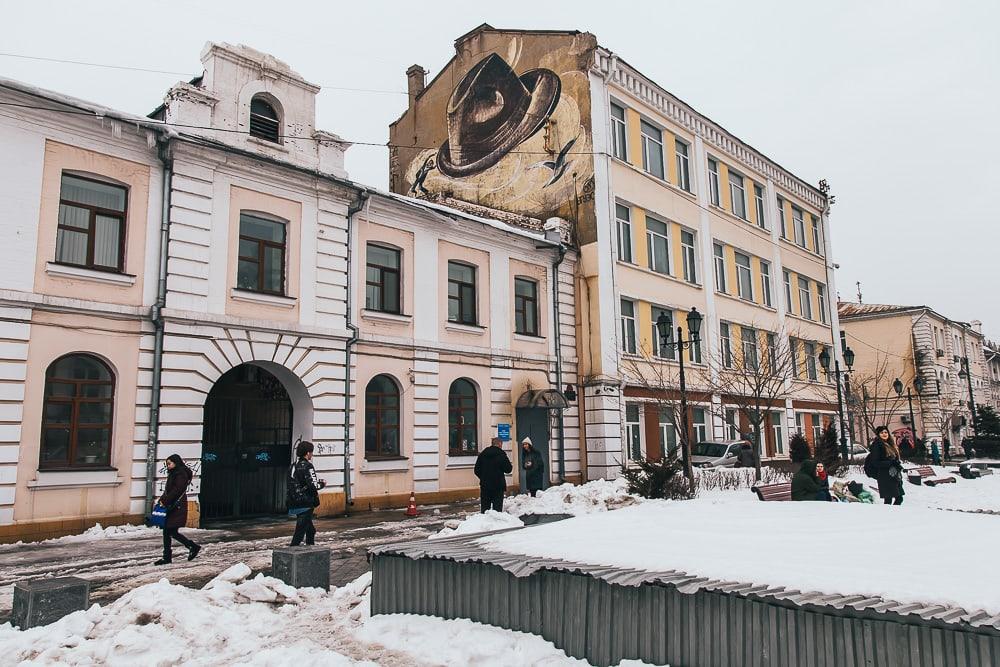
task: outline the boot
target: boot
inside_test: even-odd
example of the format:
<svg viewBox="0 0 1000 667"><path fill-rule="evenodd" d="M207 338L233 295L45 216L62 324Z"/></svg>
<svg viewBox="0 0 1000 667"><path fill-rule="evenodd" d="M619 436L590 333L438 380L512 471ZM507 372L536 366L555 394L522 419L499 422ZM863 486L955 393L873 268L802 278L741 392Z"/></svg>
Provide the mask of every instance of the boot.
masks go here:
<svg viewBox="0 0 1000 667"><path fill-rule="evenodd" d="M189 553L187 560L190 561L194 560L197 556L201 549L200 545L196 544L190 548Z"/></svg>
<svg viewBox="0 0 1000 667"><path fill-rule="evenodd" d="M172 562L170 558L162 558L159 560L154 562L155 567L156 566L161 566L169 564Z"/></svg>

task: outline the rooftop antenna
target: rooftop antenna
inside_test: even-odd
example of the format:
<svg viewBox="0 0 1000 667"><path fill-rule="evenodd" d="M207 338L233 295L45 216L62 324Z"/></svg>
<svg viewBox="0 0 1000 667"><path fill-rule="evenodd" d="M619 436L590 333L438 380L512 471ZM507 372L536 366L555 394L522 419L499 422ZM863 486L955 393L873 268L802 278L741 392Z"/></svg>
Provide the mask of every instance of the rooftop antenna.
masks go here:
<svg viewBox="0 0 1000 667"><path fill-rule="evenodd" d="M858 303L862 305L862 296L861 285L860 281L856 281L857 291L857 295Z"/></svg>

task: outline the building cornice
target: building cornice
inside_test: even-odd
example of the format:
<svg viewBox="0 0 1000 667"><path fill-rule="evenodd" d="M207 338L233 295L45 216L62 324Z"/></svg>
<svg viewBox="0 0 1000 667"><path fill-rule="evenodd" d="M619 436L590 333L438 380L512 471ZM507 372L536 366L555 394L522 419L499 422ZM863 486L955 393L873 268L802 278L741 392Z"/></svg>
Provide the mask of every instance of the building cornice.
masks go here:
<svg viewBox="0 0 1000 667"><path fill-rule="evenodd" d="M595 51L594 71L603 78L615 84L642 101L678 125L701 137L709 146L770 179L778 186L821 212L828 213L827 197L816 187L799 178L703 115L697 112L689 105L667 91L605 48L600 47Z"/></svg>

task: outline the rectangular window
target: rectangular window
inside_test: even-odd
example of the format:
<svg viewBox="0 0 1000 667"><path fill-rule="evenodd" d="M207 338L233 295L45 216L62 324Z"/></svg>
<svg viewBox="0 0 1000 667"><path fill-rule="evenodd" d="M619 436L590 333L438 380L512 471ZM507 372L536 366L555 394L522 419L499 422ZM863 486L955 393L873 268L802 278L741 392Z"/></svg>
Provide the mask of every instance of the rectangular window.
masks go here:
<svg viewBox="0 0 1000 667"><path fill-rule="evenodd" d="M632 263L633 259L632 244L632 238L629 207L621 204L616 204L617 231L618 251L618 259L625 262Z"/></svg>
<svg viewBox="0 0 1000 667"><path fill-rule="evenodd" d="M683 276L685 281L695 284L697 283L697 275L695 245L695 233L686 230L682 230L681 237L683 267Z"/></svg>
<svg viewBox="0 0 1000 667"><path fill-rule="evenodd" d="M692 428L695 442L707 441L707 430L706 413L705 408L691 408L692 424Z"/></svg>
<svg viewBox="0 0 1000 667"><path fill-rule="evenodd" d="M790 273L787 271L783 271L783 275L785 291L786 309L789 314L794 314Z"/></svg>
<svg viewBox="0 0 1000 667"><path fill-rule="evenodd" d="M813 240L813 246L817 254L824 255L823 246L823 237L821 227L821 220L815 217L811 217L811 224Z"/></svg>
<svg viewBox="0 0 1000 667"><path fill-rule="evenodd" d="M790 353L793 378L801 379L801 375L798 340L793 338L789 338Z"/></svg>
<svg viewBox="0 0 1000 667"><path fill-rule="evenodd" d="M677 185L684 190L689 192L691 191L690 182L690 174L689 145L681 140L675 140L676 164L677 167L678 181Z"/></svg>
<svg viewBox="0 0 1000 667"><path fill-rule="evenodd" d="M720 188L718 164L716 160L709 158L708 161L709 183L709 188L710 202L716 206L720 206Z"/></svg>
<svg viewBox="0 0 1000 667"><path fill-rule="evenodd" d="M368 243L366 251L366 297L365 308L369 310L397 314L401 313L400 302L400 251L372 243Z"/></svg>
<svg viewBox="0 0 1000 667"><path fill-rule="evenodd" d="M816 345L810 342L806 342L803 344L805 357L807 378L811 381L818 381L817 366Z"/></svg>
<svg viewBox="0 0 1000 667"><path fill-rule="evenodd" d="M713 243L713 251L716 289L718 292L727 293L726 270L726 266L724 254L724 247L718 243Z"/></svg>
<svg viewBox="0 0 1000 667"><path fill-rule="evenodd" d="M627 353L636 354L636 319L635 304L632 300L621 299L621 322L622 350Z"/></svg>
<svg viewBox="0 0 1000 667"><path fill-rule="evenodd" d="M786 239L788 238L786 228L785 210L784 205L784 200L779 196L777 199L777 206L779 226L780 237Z"/></svg>
<svg viewBox="0 0 1000 667"><path fill-rule="evenodd" d="M722 365L726 368L732 368L733 362L730 325L726 322L720 322L720 349Z"/></svg>
<svg viewBox="0 0 1000 667"><path fill-rule="evenodd" d="M625 109L615 103L611 103L610 107L611 111L612 147L612 152L615 157L623 161L627 161L627 139L626 118Z"/></svg>
<svg viewBox="0 0 1000 667"><path fill-rule="evenodd" d="M671 413L670 409L661 408L659 411L659 423L660 449L664 457L678 448L677 436L677 431Z"/></svg>
<svg viewBox="0 0 1000 667"><path fill-rule="evenodd" d="M448 261L448 321L469 325L474 325L478 324L477 310L476 267L459 262Z"/></svg>
<svg viewBox="0 0 1000 667"><path fill-rule="evenodd" d="M773 307L772 287L771 282L770 265L768 262L761 260L760 263L762 290L763 302L765 306Z"/></svg>
<svg viewBox="0 0 1000 667"><path fill-rule="evenodd" d="M799 299L800 315L808 319L813 319L811 296L809 286L809 282L807 279L800 276L798 280Z"/></svg>
<svg viewBox="0 0 1000 667"><path fill-rule="evenodd" d="M530 336L538 336L538 283L531 279L520 277L515 277L515 297L514 301L515 315L515 333Z"/></svg>
<svg viewBox="0 0 1000 667"><path fill-rule="evenodd" d="M664 179L664 160L662 131L646 121L640 121L640 129L642 145L643 170L658 178Z"/></svg>
<svg viewBox="0 0 1000 667"><path fill-rule="evenodd" d="M828 320L827 313L827 302L825 285L821 284L817 284L819 318L822 323L826 324Z"/></svg>
<svg viewBox="0 0 1000 667"><path fill-rule="evenodd" d="M784 420L783 412L777 411L771 412L771 423L773 431L775 444L775 453L778 455L783 455L785 451Z"/></svg>
<svg viewBox="0 0 1000 667"><path fill-rule="evenodd" d="M794 242L801 247L806 247L805 233L804 214L802 210L793 206L792 209L793 224Z"/></svg>
<svg viewBox="0 0 1000 667"><path fill-rule="evenodd" d="M652 344L654 357L663 359L676 360L675 345L662 345L660 332L657 327L657 321L661 314L666 314L670 315L669 311L656 307L651 307ZM671 333L671 341L673 341L675 334Z"/></svg>
<svg viewBox="0 0 1000 667"><path fill-rule="evenodd" d="M64 174L61 178L60 200L54 262L110 272L122 272L124 268L124 246L127 199L126 188L80 177Z"/></svg>
<svg viewBox="0 0 1000 667"><path fill-rule="evenodd" d="M778 375L779 369L778 358L779 352L777 346L777 337L774 333L768 332L766 335L768 360L767 361L771 374L774 378Z"/></svg>
<svg viewBox="0 0 1000 667"><path fill-rule="evenodd" d="M821 415L817 413L812 414L813 434L813 444L819 443L822 436L823 425Z"/></svg>
<svg viewBox="0 0 1000 667"><path fill-rule="evenodd" d="M753 293L751 263L750 257L741 253L735 253L735 261L737 269L737 278L738 294L740 298L749 301L753 301Z"/></svg>
<svg viewBox="0 0 1000 667"><path fill-rule="evenodd" d="M796 412L795 417L796 429L800 434L805 435L804 426L803 421L804 413Z"/></svg>
<svg viewBox="0 0 1000 667"><path fill-rule="evenodd" d="M238 254L237 280L236 285L237 289L280 295L284 295L286 229L283 223L259 217L241 212Z"/></svg>
<svg viewBox="0 0 1000 667"><path fill-rule="evenodd" d="M747 211L746 192L744 182L744 177L731 171L729 173L729 180L732 212L740 218L747 219L748 214Z"/></svg>
<svg viewBox="0 0 1000 667"><path fill-rule="evenodd" d="M740 438L739 427L739 420L737 410L732 408L726 408L724 412L724 436L726 440L736 440Z"/></svg>
<svg viewBox="0 0 1000 667"><path fill-rule="evenodd" d="M758 367L758 350L757 331L748 327L741 327L741 334L743 368L753 371L756 371Z"/></svg>
<svg viewBox="0 0 1000 667"><path fill-rule="evenodd" d="M646 215L646 228L648 259L649 268L657 273L669 274L669 255L668 228L666 223Z"/></svg>
<svg viewBox="0 0 1000 667"><path fill-rule="evenodd" d="M636 403L626 403L625 409L626 435L626 442L628 449L629 458L632 460L639 460L643 458L642 441L641 406Z"/></svg>
<svg viewBox="0 0 1000 667"><path fill-rule="evenodd" d="M757 222L758 226L764 229L768 228L767 227L765 209L764 190L761 185L754 184L754 194Z"/></svg>
<svg viewBox="0 0 1000 667"><path fill-rule="evenodd" d="M702 363L702 358L701 339L699 336L699 340L693 342L688 349L689 355L689 361L692 363Z"/></svg>

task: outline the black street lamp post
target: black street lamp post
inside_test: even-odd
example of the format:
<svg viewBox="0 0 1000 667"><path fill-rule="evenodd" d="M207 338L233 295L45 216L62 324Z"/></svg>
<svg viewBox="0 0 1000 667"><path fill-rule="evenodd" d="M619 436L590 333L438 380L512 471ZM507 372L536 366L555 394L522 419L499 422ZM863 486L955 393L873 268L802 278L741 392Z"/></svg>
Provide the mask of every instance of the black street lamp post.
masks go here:
<svg viewBox="0 0 1000 667"><path fill-rule="evenodd" d="M908 386L906 389L906 395L908 403L910 423L914 441L911 445L916 446L917 434L912 402L913 394ZM925 383L923 377L917 376L913 381L913 387L916 391L918 396L922 393ZM902 381L897 377L893 384L893 388L897 396L902 396L904 387Z"/></svg>
<svg viewBox="0 0 1000 667"><path fill-rule="evenodd" d="M683 441L682 453L684 470L689 481L693 486L693 471L691 465L691 453L687 411L686 383L683 351L699 344L700 340L699 334L703 318L696 308L692 308L686 318L689 334L688 340L684 340L682 327L678 326L676 332L676 341L671 341L673 330L673 323L671 314L667 311L662 311L655 324L660 337L661 346L669 346L678 349L680 397L680 406Z"/></svg>
<svg viewBox="0 0 1000 667"><path fill-rule="evenodd" d="M850 463L850 454L848 450L847 439L844 417L843 398L841 384L842 375L846 383L846 374L852 371L855 354L850 348L844 345L843 350L847 371L842 371L839 365L839 360L834 357L834 373L837 389L838 415L840 435L839 440L841 447L841 454L845 463ZM828 349L824 347L819 356L819 362L828 378L830 374L830 355Z"/></svg>
<svg viewBox="0 0 1000 667"><path fill-rule="evenodd" d="M967 384L969 396L969 408L971 412L973 433L974 437L978 437L977 420L977 415L974 398L972 379L969 361L969 357L961 357L960 362L960 366L959 377L967 380Z"/></svg>

